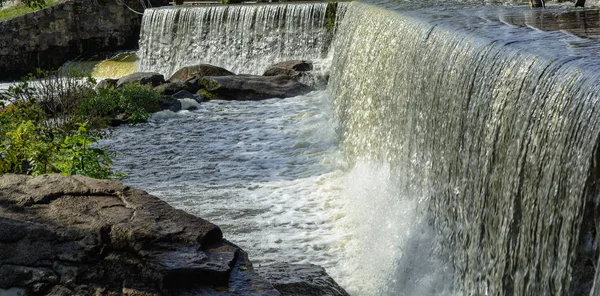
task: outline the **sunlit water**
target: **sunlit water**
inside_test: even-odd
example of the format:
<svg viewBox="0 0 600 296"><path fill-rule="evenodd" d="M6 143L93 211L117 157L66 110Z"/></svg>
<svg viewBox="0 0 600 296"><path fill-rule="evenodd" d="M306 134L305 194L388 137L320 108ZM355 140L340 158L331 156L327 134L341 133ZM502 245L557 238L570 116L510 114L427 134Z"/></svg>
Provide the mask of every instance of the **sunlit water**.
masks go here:
<svg viewBox="0 0 600 296"><path fill-rule="evenodd" d="M388 165L362 162L348 169L342 160L328 93L323 90L306 95L283 100L275 99L256 102L212 101L200 104L197 110L174 113L167 111L156 113L150 123L116 128L111 138L103 141L102 145L122 155L116 157L116 168L128 174L123 183L146 190L176 207L214 222L222 228L225 238L244 248L257 266L275 261L323 265L339 283L355 295L416 295L415 291L422 295L444 295L450 281L447 270L431 256L433 236L417 199L407 196ZM396 288L398 278L404 278L401 291Z"/></svg>

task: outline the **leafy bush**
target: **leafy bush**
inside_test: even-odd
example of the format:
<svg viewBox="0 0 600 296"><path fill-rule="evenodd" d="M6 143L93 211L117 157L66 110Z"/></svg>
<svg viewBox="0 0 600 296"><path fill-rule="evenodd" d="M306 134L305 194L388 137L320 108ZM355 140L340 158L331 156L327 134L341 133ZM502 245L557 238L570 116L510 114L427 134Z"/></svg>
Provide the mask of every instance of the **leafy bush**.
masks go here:
<svg viewBox="0 0 600 296"><path fill-rule="evenodd" d="M15 173L36 175L50 173L61 173L65 175L80 174L96 178L121 178L122 174L114 172L110 167L112 161L109 154L104 149L93 147L99 138L107 135L99 129L105 127L108 119L117 114L125 113L129 122L139 122L146 121L150 112L158 111L160 98L159 94L148 88L137 84L128 85L122 88L102 90L97 94L93 89L95 83L94 79L57 72L39 72L35 75L30 75L27 80L9 88L8 92L0 95L0 174Z"/></svg>
<svg viewBox="0 0 600 296"><path fill-rule="evenodd" d="M160 110L160 95L155 91L148 87L141 85L138 82L133 84L128 84L120 88L116 88L101 89L97 95L84 99L78 108L78 113L80 117L95 118L101 122L105 122L116 115L121 114L125 114L128 122L132 123L143 122L147 121L151 112L155 112Z"/></svg>
<svg viewBox="0 0 600 296"><path fill-rule="evenodd" d="M35 104L41 108L48 119L35 121L43 125L48 129L64 129L69 130L77 128L77 123L86 119L78 118L75 111L82 100L95 94L94 90L95 80L89 77L85 77L77 73L63 73L59 71L45 71L37 70L36 74L29 74L25 80L10 87L7 93L0 95L0 101L16 104L23 110L29 110L22 104Z"/></svg>
<svg viewBox="0 0 600 296"><path fill-rule="evenodd" d="M2 142L3 152L0 156L0 174L11 173L38 175L50 173L61 173L65 175L79 174L97 178L121 178L122 174L113 172L110 167L112 160L104 149L90 146L99 140L90 134L87 128L87 124L80 124L78 129L70 135L63 136L57 131L48 134L32 121L28 120L19 124L15 129L6 133Z"/></svg>

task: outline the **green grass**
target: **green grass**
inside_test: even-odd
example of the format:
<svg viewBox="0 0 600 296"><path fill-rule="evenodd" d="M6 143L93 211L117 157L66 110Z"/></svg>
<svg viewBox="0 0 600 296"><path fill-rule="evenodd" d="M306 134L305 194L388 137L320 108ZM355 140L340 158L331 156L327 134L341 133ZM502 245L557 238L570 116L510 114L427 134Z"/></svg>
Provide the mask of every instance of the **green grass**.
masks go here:
<svg viewBox="0 0 600 296"><path fill-rule="evenodd" d="M32 12L39 10L41 9L36 8L30 8L23 4L19 4L12 7L0 10L0 21L2 21L10 19ZM47 0L46 3L45 7L51 6L58 3L60 1L58 0Z"/></svg>

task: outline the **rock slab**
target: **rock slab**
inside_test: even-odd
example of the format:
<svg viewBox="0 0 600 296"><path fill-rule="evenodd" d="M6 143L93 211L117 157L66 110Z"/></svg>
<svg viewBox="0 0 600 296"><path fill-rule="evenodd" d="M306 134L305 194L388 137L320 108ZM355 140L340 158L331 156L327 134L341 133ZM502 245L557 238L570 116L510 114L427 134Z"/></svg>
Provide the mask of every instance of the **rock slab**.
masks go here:
<svg viewBox="0 0 600 296"><path fill-rule="evenodd" d="M162 201L140 190L130 188L117 182L93 179L81 176L46 175L37 177L18 175L5 175L0 177L0 264L0 294L31 295L279 295L272 285L256 274L244 251L223 239L219 227L203 219L172 208Z"/></svg>
<svg viewBox="0 0 600 296"><path fill-rule="evenodd" d="M201 82L208 92L222 99L229 100L258 100L274 98L285 98L292 97L308 93L315 89L299 82L287 75L267 76L243 75L235 75L233 76L208 76L201 78Z"/></svg>
<svg viewBox="0 0 600 296"><path fill-rule="evenodd" d="M304 295L309 296L349 296L349 294L341 287L328 275L323 267L311 264L299 264L277 263L272 265L262 266L257 268L257 272L266 279L284 296Z"/></svg>

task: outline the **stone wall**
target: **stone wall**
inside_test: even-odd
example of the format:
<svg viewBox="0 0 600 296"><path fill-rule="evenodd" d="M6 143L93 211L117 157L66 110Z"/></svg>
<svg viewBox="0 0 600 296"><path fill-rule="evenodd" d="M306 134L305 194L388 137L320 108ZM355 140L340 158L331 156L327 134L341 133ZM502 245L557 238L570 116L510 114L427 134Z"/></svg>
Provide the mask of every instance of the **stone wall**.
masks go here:
<svg viewBox="0 0 600 296"><path fill-rule="evenodd" d="M82 55L90 55L97 52L136 48L140 29L141 15L135 13L123 6L120 0L67 0L62 3L36 12L5 21L0 22L0 80L15 79L23 76L33 71L37 68L50 69L60 67L64 62ZM125 1L139 11L141 9L139 1Z"/></svg>

